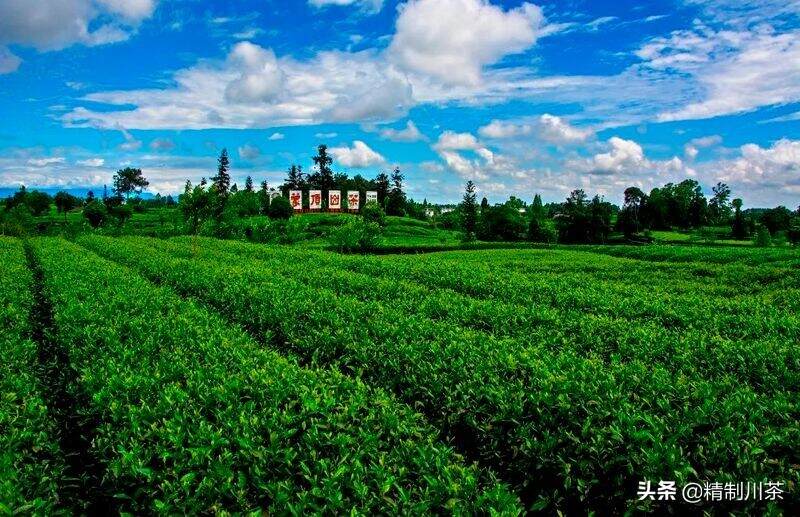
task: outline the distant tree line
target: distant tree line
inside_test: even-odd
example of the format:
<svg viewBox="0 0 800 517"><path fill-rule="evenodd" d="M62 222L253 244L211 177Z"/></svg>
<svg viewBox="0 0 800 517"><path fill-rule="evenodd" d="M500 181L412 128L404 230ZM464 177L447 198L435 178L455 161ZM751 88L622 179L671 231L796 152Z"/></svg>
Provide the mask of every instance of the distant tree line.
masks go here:
<svg viewBox="0 0 800 517"><path fill-rule="evenodd" d="M724 182L712 187L712 197L707 200L697 180L688 179L676 184L671 183L652 189L648 195L636 186L625 189L623 206L618 207L598 196L590 197L581 189L572 191L564 202L543 204L541 196L537 194L530 205L513 196L502 204L489 205L485 197L479 205L476 198L476 185L471 181L467 182L463 199L455 211L438 216L438 222L447 228L459 228L463 230L465 240L554 242L569 243L606 243L614 230L619 233L629 242L643 242L651 240L648 235L651 230L708 230L715 235L720 230L731 239L744 240L752 238L761 244L784 239L794 244L800 243L800 207L794 212L782 206L774 208L742 210L742 199L731 199L731 190Z"/></svg>
<svg viewBox="0 0 800 517"><path fill-rule="evenodd" d="M177 202L170 196L140 197L150 184L140 169L128 167L118 170L113 177L111 190L104 186L101 198L91 191L82 199L63 190L53 195L23 187L3 201L0 216L0 232L4 234L30 233L53 208L67 222L67 215L80 209L86 222L95 229L107 225L121 228L135 213L158 207L178 207L183 219L183 232L224 237L232 235L242 220L262 216L274 222L287 221L295 214L287 198L290 190L321 190L324 209L331 190L341 190L344 209L348 191L377 191L377 211L381 214L429 220L436 226L463 230L464 240L582 243L606 243L614 235L629 242L651 241L650 232L657 230L695 231L709 238L723 237L740 240L753 239L757 244L766 245L775 241L800 242L800 207L795 212L783 206L766 209L743 209L742 199L734 198L728 185L719 183L713 187L711 197L707 198L696 180L690 179L653 188L648 194L634 185L624 190L622 206L617 206L598 196L590 197L583 189L573 190L564 202L544 204L540 195L536 194L530 204L513 196L503 203L490 205L486 197L477 202L477 186L471 181L467 183L461 203L453 211L408 198L404 188L405 178L400 169L379 173L371 179L334 170L334 161L325 145L320 145L311 160L313 165L309 174L299 164L288 167L283 183L272 189L266 180L256 186L252 177L247 177L242 188L232 182L230 158L224 148L218 158L216 174L194 185L188 180ZM303 205L308 208L308 199L304 194Z"/></svg>

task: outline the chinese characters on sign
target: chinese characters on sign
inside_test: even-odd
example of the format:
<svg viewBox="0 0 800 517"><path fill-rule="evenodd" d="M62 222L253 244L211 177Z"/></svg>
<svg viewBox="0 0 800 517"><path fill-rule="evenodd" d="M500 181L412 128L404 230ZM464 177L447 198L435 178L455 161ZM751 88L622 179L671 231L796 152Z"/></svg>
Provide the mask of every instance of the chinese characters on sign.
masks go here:
<svg viewBox="0 0 800 517"><path fill-rule="evenodd" d="M352 211L357 211L360 207L360 191L348 191L348 209Z"/></svg>
<svg viewBox="0 0 800 517"><path fill-rule="evenodd" d="M309 210L320 210L322 207L322 190L310 190L309 193Z"/></svg>
<svg viewBox="0 0 800 517"><path fill-rule="evenodd" d="M656 485L649 481L639 481L637 494L638 500L665 501L682 501L694 504L704 502L739 501L771 501L782 500L784 495L783 482L708 482L702 483L690 482L679 488L674 481L659 481Z"/></svg>
<svg viewBox="0 0 800 517"><path fill-rule="evenodd" d="M298 211L302 210L302 191L291 190L289 196L290 203L293 209Z"/></svg>
<svg viewBox="0 0 800 517"><path fill-rule="evenodd" d="M378 193L375 191L367 191L366 194L366 203L374 202L377 203L378 201Z"/></svg>
<svg viewBox="0 0 800 517"><path fill-rule="evenodd" d="M337 210L341 209L341 191L335 190L331 190L328 194L329 199L328 202L328 208L332 210Z"/></svg>

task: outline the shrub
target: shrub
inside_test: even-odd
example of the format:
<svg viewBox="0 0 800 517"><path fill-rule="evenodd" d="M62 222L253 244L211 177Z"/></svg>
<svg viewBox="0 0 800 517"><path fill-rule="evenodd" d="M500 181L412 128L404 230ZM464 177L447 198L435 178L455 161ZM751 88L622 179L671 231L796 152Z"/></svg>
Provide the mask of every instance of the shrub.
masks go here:
<svg viewBox="0 0 800 517"><path fill-rule="evenodd" d="M97 228L102 225L107 215L106 207L101 203L97 201L92 201L85 206L83 210L83 215L88 221L93 228Z"/></svg>
<svg viewBox="0 0 800 517"><path fill-rule="evenodd" d="M764 226L759 226L756 232L754 240L754 245L758 247L767 247L771 246L772 242L771 236L769 230Z"/></svg>
<svg viewBox="0 0 800 517"><path fill-rule="evenodd" d="M294 211L288 199L282 196L279 196L272 200L269 207L268 212L269 217L273 219L289 219L294 215Z"/></svg>
<svg viewBox="0 0 800 517"><path fill-rule="evenodd" d="M353 218L351 221L333 231L330 238L330 243L338 250L342 252L370 252L378 247L382 230L380 226L376 223L367 221L362 218Z"/></svg>
<svg viewBox="0 0 800 517"><path fill-rule="evenodd" d="M2 214L3 224L3 231L6 235L17 236L19 237L28 235L32 233L35 227L35 220L30 210L26 205L20 204Z"/></svg>
<svg viewBox="0 0 800 517"><path fill-rule="evenodd" d="M375 201L367 203L362 209L361 214L365 221L378 224L382 228L386 226L386 215L379 205Z"/></svg>

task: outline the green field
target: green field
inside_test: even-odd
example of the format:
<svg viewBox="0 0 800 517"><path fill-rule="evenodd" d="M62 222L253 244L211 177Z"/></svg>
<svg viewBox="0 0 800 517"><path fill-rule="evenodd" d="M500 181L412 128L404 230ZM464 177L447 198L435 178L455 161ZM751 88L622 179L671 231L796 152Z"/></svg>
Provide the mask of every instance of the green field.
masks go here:
<svg viewBox="0 0 800 517"><path fill-rule="evenodd" d="M0 381L0 467L11 473L1 484L0 514L37 508L40 512L110 510L143 514L268 512L272 513L515 514L533 510L574 514L664 510L657 502L637 502L638 481L783 482L786 493L779 502L719 503L713 511L794 512L800 475L800 256L793 249L684 246L614 247L453 251L421 255L349 256L305 246L270 246L194 237L161 240L138 237L81 236L71 243L60 239L0 240L3 377ZM432 240L429 226L396 223L387 238ZM77 428L91 440L69 440ZM320 216L315 228L334 224Z"/></svg>

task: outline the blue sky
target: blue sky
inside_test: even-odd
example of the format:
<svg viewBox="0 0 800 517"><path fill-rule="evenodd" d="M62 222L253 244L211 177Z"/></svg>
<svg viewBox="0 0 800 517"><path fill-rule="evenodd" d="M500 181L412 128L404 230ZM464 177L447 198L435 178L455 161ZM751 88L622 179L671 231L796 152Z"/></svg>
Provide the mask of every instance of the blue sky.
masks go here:
<svg viewBox="0 0 800 517"><path fill-rule="evenodd" d="M156 192L177 193L186 181L212 175L220 148L228 147L238 182L248 175L277 185L292 162L308 168L316 145L324 143L331 147L337 171L371 177L398 164L405 172L412 197L441 202L458 200L467 178L476 181L482 194L498 202L513 194L528 199L541 192L546 200L560 200L576 187L618 202L625 186L651 187L692 176L708 190L718 181L727 182L747 206L800 204L800 0L555 1L537 2L486 0L243 0L235 2L183 0L0 0L0 187L102 187L121 166L141 166Z"/></svg>

